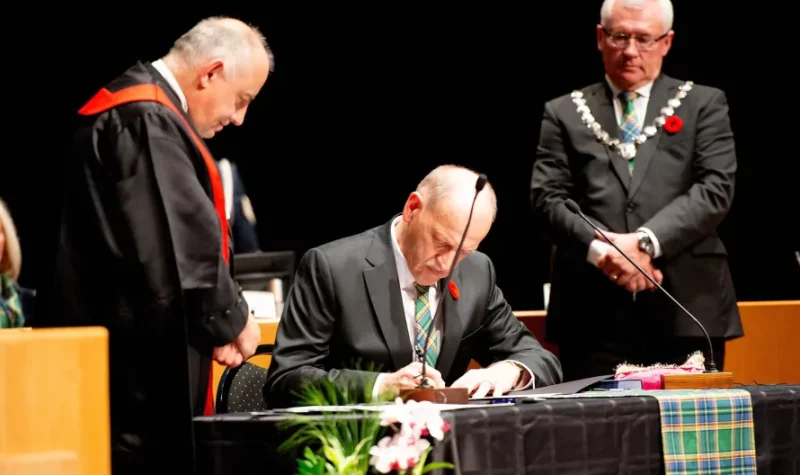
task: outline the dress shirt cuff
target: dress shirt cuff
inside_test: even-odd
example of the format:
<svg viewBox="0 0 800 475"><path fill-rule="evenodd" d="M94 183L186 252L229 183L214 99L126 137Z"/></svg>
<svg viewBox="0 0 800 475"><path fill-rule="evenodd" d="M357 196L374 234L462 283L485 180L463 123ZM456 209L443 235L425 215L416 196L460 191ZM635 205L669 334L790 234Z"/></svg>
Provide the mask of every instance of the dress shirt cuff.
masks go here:
<svg viewBox="0 0 800 475"><path fill-rule="evenodd" d="M372 400L373 402L377 401L380 395L379 392L381 385L382 378L383 378L387 375L384 373L380 373L375 380L374 385L372 391Z"/></svg>
<svg viewBox="0 0 800 475"><path fill-rule="evenodd" d="M653 244L654 248L654 259L659 257L663 254L658 240L653 232L649 229L645 227L637 228L637 232L644 232L650 239Z"/></svg>
<svg viewBox="0 0 800 475"><path fill-rule="evenodd" d="M598 262L601 258L605 256L608 251L613 248L607 243L596 239L591 242L587 256L587 261L591 264L597 267Z"/></svg>
<svg viewBox="0 0 800 475"><path fill-rule="evenodd" d="M533 388L535 385L535 377L532 371L525 365L515 360L505 360L522 368L527 372L528 378L526 378L523 376L519 382L512 390L523 390Z"/></svg>

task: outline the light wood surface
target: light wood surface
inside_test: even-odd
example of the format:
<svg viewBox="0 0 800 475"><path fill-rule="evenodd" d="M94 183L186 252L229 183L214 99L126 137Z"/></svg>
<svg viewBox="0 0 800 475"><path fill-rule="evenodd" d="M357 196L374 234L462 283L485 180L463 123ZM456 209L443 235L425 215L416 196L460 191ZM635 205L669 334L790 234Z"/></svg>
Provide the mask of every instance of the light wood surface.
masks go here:
<svg viewBox="0 0 800 475"><path fill-rule="evenodd" d="M89 328L47 329L6 329L0 331L0 473L29 474L43 473L54 474L110 475L110 436L108 356L108 337L105 328Z"/></svg>
<svg viewBox="0 0 800 475"><path fill-rule="evenodd" d="M725 367L719 371L733 372L733 383L750 384L800 384L800 335L800 301L768 301L764 302L739 302L745 333L745 337L729 342L726 347ZM536 337L549 350L558 355L557 346L544 342L544 326L546 311L541 310L515 312L516 316L521 319ZM262 343L274 343L278 321L260 322L262 333ZM224 368L215 364L214 371L214 391L216 396L217 384ZM256 364L268 367L269 357L259 358Z"/></svg>
<svg viewBox="0 0 800 475"><path fill-rule="evenodd" d="M662 375L662 388L668 390L693 389L707 390L708 389L731 389L733 386L733 373L729 372L719 372L715 373L668 374Z"/></svg>
<svg viewBox="0 0 800 475"><path fill-rule="evenodd" d="M749 384L800 384L800 300L790 301L756 302L740 302L739 307L742 317L745 337L731 341L726 345L725 370L734 372L734 383Z"/></svg>
<svg viewBox="0 0 800 475"><path fill-rule="evenodd" d="M56 451L52 452L35 453L12 455L0 455L0 475L80 475L78 456L75 452Z"/></svg>

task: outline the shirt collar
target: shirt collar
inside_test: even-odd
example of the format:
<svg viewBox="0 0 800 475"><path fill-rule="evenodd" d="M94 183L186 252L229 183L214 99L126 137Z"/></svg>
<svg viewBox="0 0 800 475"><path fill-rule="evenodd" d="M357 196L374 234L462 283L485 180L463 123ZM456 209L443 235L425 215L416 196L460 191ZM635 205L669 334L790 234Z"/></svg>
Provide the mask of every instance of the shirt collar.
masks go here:
<svg viewBox="0 0 800 475"><path fill-rule="evenodd" d="M184 94L174 75L169 69L164 62L162 58L152 63L152 65L164 78L178 97L181 103L182 108L184 112L188 112L188 105Z"/></svg>
<svg viewBox="0 0 800 475"><path fill-rule="evenodd" d="M394 219L390 227L392 245L395 259L399 282L401 289L413 289L415 280L408 267L407 262L398 244L396 232L396 226L403 216L399 216Z"/></svg>
<svg viewBox="0 0 800 475"><path fill-rule="evenodd" d="M634 90L638 93L639 97L643 97L646 98L650 96L651 92L654 82L652 81ZM619 93L624 92L614 84L611 80L607 74L606 76L606 80L612 91L615 98L619 97Z"/></svg>

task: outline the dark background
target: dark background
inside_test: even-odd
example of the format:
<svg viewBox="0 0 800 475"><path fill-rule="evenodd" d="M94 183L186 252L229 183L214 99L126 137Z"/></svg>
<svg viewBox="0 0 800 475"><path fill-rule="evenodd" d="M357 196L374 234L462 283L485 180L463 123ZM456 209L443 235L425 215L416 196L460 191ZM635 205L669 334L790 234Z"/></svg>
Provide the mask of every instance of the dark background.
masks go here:
<svg viewBox="0 0 800 475"><path fill-rule="evenodd" d="M228 157L238 164L256 211L263 250L294 250L300 255L312 246L382 224L400 210L408 194L430 169L444 163L462 164L487 174L499 194L499 220L481 247L496 263L499 284L517 310L542 308L542 283L548 280L550 248L530 218L529 184L544 101L602 79L602 66L594 37L601 1L523 3L514 8L476 3L473 8L416 6L321 7L312 3L289 9L272 2L253 2L250 7L187 8L178 4L137 10L128 4L106 4L102 10L37 11L37 16L19 16L21 32L8 35L5 96L7 122L0 194L10 207L24 246L21 284L35 288L47 250L48 234L75 111L98 89L137 60L155 60L166 52L174 39L207 15L232 15L261 27L276 56L276 69L251 107L242 128L230 127L208 143L217 157ZM739 300L800 299L800 267L795 257L798 190L793 86L784 66L790 58L766 59L794 30L779 27L780 13L773 9L763 13L755 6L732 11L730 2L676 0L674 45L663 68L672 77L723 88L728 95L739 160L735 206L720 231L728 249Z"/></svg>

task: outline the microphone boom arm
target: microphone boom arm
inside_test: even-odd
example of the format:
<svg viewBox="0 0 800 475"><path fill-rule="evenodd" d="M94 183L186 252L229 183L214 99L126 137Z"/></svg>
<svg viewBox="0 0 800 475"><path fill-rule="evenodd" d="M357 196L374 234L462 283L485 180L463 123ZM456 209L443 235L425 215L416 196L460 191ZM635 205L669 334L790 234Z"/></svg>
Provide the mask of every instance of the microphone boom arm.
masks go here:
<svg viewBox="0 0 800 475"><path fill-rule="evenodd" d="M453 257L448 274L442 286L443 291L448 288L449 283L452 277L470 225L476 201L479 194L487 182L487 178L485 174L480 174L476 182L475 191L466 225L460 242ZM429 388L431 387L427 381L426 374L426 356L431 336L435 330L430 330L424 341L421 355L419 355L422 360L421 380L419 386L421 388ZM444 303L443 299L440 299L439 303L431 321L431 328L434 329L437 318Z"/></svg>
<svg viewBox="0 0 800 475"><path fill-rule="evenodd" d="M708 343L709 357L708 364L709 368L707 372L712 373L718 372L714 359L712 343L709 334L701 322L657 282L624 252L596 225L583 213L575 202L571 200L567 200L565 204L569 210L577 214L599 233L604 239L654 285L696 323L703 333Z"/></svg>

